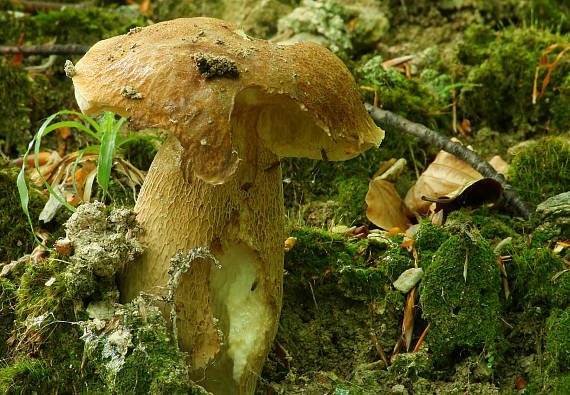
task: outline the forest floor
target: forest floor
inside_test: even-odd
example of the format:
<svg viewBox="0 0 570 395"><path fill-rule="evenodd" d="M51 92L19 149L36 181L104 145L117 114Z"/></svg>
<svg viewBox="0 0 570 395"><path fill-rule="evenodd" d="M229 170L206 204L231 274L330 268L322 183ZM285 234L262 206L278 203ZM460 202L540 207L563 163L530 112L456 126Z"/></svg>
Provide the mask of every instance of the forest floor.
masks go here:
<svg viewBox="0 0 570 395"><path fill-rule="evenodd" d="M404 131L387 128L383 144L343 163L289 158L281 159L289 247L285 255L283 307L277 336L257 384L258 394L499 393L570 393L570 47L570 6L563 0L500 1L446 0L423 2L356 0L179 1L167 0L67 2L74 5L46 10L32 2L0 0L0 46L71 44L90 45L134 28L179 17L210 16L242 25L248 35L285 43L312 40L330 49L348 66L366 101L428 127L471 148L485 160L500 157L506 179L535 212L529 219L498 197L496 188L469 191L476 207L467 207L468 197L446 209L444 216L427 203L408 220L414 227L381 225L371 214L390 204L387 199L372 204L370 194L379 169L402 158L405 162L390 182L397 195L409 205L408 192L413 187L434 199L457 192L457 186L434 197L428 189L444 183L457 174L433 170L438 149ZM38 219L50 195L43 187L29 187L29 207L35 238L22 207L16 181L19 168L13 166L48 116L64 109L77 111L72 82L63 70L67 58L75 63L82 55L9 55L0 57L0 203L3 208L0 217L0 389L6 393L200 393L199 385L189 386L183 355L171 344L164 319L150 301L143 298L120 308L125 320L102 332L90 318L89 308L112 315L119 297L114 274L102 278L69 264L63 250L49 252L37 246L36 236L49 246L65 235L64 224L71 215L64 209L48 211L54 216L47 224ZM132 214L111 209L134 207L132 187L137 191L165 132L145 131L116 152L131 167L120 173L114 167L107 194L94 182L91 200L103 200L107 208L92 208L112 235L122 226L134 228ZM88 134L62 128L42 139L41 151L65 156L95 142ZM401 292L393 285L404 270L422 268L422 280ZM114 247L125 262L141 247L125 239ZM105 339L119 324L126 334L123 338ZM81 165L93 173L95 159L86 156ZM431 172L421 187L417 180L429 168ZM125 126L120 133L137 136ZM451 171L472 173L459 166Z"/></svg>

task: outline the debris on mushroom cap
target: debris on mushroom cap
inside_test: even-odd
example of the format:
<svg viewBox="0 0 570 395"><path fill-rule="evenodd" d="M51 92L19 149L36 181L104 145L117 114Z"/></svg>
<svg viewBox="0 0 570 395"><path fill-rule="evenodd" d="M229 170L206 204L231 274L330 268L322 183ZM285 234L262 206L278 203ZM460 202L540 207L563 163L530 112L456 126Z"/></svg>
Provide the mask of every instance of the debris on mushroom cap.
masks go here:
<svg viewBox="0 0 570 395"><path fill-rule="evenodd" d="M337 57L317 44L305 42L288 45L279 45L262 40L252 40L244 35L240 27L220 20L208 18L189 18L169 21L142 28L133 33L112 38L96 43L75 67L74 83L77 102L84 113L93 114L108 110L130 117L135 128L156 127L170 130L178 137L197 176L211 183L221 183L235 172L240 157L239 128L254 127L264 144L278 155L330 160L346 160L373 146L379 146L385 133L376 126L365 110L352 75Z"/></svg>

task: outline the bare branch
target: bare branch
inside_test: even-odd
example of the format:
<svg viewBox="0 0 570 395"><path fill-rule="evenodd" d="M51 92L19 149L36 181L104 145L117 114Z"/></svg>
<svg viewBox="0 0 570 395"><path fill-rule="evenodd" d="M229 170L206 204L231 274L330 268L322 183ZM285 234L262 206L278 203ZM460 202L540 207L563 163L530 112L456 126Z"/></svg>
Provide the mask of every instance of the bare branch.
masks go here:
<svg viewBox="0 0 570 395"><path fill-rule="evenodd" d="M88 46L77 44L67 44L63 45L41 45L19 46L0 46L0 54L29 54L52 55L82 55L86 53L90 47Z"/></svg>

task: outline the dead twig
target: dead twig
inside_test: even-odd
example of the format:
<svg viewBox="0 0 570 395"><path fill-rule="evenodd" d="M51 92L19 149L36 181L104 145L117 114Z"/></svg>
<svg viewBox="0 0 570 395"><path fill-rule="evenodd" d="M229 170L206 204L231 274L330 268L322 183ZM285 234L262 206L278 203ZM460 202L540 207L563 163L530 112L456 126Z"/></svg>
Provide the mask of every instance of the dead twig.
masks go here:
<svg viewBox="0 0 570 395"><path fill-rule="evenodd" d="M476 153L461 145L420 124L412 122L392 112L373 107L370 103L365 103L366 109L377 124L383 127L387 127L400 130L417 137L424 141L452 154L469 164L477 171L485 177L491 178L500 183L503 189L503 195L506 201L512 205L521 215L527 219L531 217L534 211L520 196L517 191L512 188L503 175L495 171L486 161L479 157Z"/></svg>
<svg viewBox="0 0 570 395"><path fill-rule="evenodd" d="M380 344L374 332L375 331L370 330L370 335L373 342L376 348L378 353L382 360L386 368L387 370L389 366L389 365L387 357Z"/></svg>
<svg viewBox="0 0 570 395"><path fill-rule="evenodd" d="M40 45L18 46L0 46L0 54L27 54L50 55L83 55L89 50L89 46L77 44L55 44L53 45Z"/></svg>
<svg viewBox="0 0 570 395"><path fill-rule="evenodd" d="M415 346L412 352L418 352L418 351L426 336L431 324L429 322L428 324L422 333Z"/></svg>

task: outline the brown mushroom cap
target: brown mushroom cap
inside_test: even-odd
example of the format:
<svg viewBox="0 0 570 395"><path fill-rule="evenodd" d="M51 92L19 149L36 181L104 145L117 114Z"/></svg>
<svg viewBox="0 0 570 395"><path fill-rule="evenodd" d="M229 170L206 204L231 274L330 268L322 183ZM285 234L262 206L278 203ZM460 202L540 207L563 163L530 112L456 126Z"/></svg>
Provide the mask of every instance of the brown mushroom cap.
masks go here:
<svg viewBox="0 0 570 395"><path fill-rule="evenodd" d="M127 34L99 42L77 63L73 79L77 101L83 113L94 114L107 110L130 117L134 128L166 128L178 137L197 176L211 183L222 183L235 172L240 160L240 147L251 142L240 141L240 127L256 128L258 135L265 145L279 156L295 156L317 159L346 160L373 146L379 145L385 133L376 126L365 110L353 77L340 60L330 52L317 44L306 42L289 45L278 45L267 41L249 39L238 26L220 20L208 18L191 18L174 20L136 29ZM241 114L258 111L257 125L243 125Z"/></svg>

